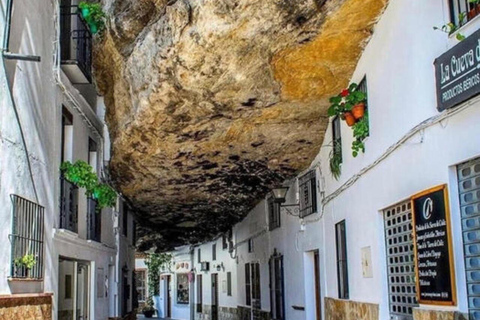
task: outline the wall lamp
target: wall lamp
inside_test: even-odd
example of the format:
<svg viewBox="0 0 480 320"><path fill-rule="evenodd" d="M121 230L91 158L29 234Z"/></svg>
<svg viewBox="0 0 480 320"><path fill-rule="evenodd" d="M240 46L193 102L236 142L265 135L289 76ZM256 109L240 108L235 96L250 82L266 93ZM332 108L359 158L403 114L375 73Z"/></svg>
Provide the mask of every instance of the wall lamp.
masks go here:
<svg viewBox="0 0 480 320"><path fill-rule="evenodd" d="M298 216L300 211L299 206L300 208L299 204L284 204L286 201L286 195L288 191L289 187L283 186L278 186L274 188L273 187L272 192L271 191L274 201L274 202L279 204L280 208L284 208L289 214L296 216Z"/></svg>
<svg viewBox="0 0 480 320"><path fill-rule="evenodd" d="M216 268L218 272L222 270L224 271L225 269L222 261L221 264L217 264L216 267Z"/></svg>

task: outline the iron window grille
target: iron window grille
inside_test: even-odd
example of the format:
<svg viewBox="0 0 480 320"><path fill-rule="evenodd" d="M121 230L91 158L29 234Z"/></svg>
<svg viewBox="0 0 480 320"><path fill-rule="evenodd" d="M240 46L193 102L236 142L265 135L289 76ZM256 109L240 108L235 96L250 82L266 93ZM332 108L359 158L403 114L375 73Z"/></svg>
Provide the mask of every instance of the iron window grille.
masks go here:
<svg viewBox="0 0 480 320"><path fill-rule="evenodd" d="M92 240L97 242L101 242L101 211L97 209L97 201L89 197L87 200L87 240Z"/></svg>
<svg viewBox="0 0 480 320"><path fill-rule="evenodd" d="M215 261L216 259L216 244L213 244L212 247L212 260Z"/></svg>
<svg viewBox="0 0 480 320"><path fill-rule="evenodd" d="M307 216L317 212L317 200L316 185L317 187L316 178L316 174L314 169L303 176L299 178L300 203L300 211L299 215L301 219Z"/></svg>
<svg viewBox="0 0 480 320"><path fill-rule="evenodd" d="M251 306L251 280L250 269L250 265L251 264L247 263L245 265L245 288L246 300L246 304L247 306Z"/></svg>
<svg viewBox="0 0 480 320"><path fill-rule="evenodd" d="M44 253L44 208L38 204L23 198L17 195L11 195L11 199L13 207L12 226L12 232L9 236L11 244L11 278L28 278L43 279ZM32 255L35 260L35 264L31 269L27 269L25 265L18 262L18 260L28 255Z"/></svg>
<svg viewBox="0 0 480 320"><path fill-rule="evenodd" d="M270 197L267 201L268 209L268 213L269 231L271 231L280 227L281 225L280 207L280 203L276 203L273 198L274 197Z"/></svg>
<svg viewBox="0 0 480 320"><path fill-rule="evenodd" d="M201 313L202 311L203 298L202 279L202 275L197 275L197 297L196 312Z"/></svg>
<svg viewBox="0 0 480 320"><path fill-rule="evenodd" d="M457 27L461 27L473 19L480 14L480 5L472 3L468 0L449 0L450 19L452 23L454 23Z"/></svg>
<svg viewBox="0 0 480 320"><path fill-rule="evenodd" d="M136 282L136 287L135 285L138 295L137 293L137 298L139 302L143 302L146 301L147 297L146 273L146 270L137 270L136 272L135 270L136 278L135 276Z"/></svg>
<svg viewBox="0 0 480 320"><path fill-rule="evenodd" d="M227 272L227 296L232 296L232 281L231 272Z"/></svg>
<svg viewBox="0 0 480 320"><path fill-rule="evenodd" d="M389 300L390 320L413 320L413 308L418 306L416 299L414 255L413 246L413 232L411 204L409 200L391 207L384 210L385 237L386 247Z"/></svg>
<svg viewBox="0 0 480 320"><path fill-rule="evenodd" d="M61 186L60 215L60 228L71 231L77 233L78 231L78 187L69 182L62 176L60 182Z"/></svg>
<svg viewBox="0 0 480 320"><path fill-rule="evenodd" d="M61 13L60 18L60 27L61 25L60 35L61 57L62 63L68 64L75 63L85 76L90 83L92 82L92 35L86 22L78 11L78 6L65 5L61 5L60 8Z"/></svg>
<svg viewBox="0 0 480 320"><path fill-rule="evenodd" d="M340 299L349 299L348 269L347 251L346 236L346 224L344 220L338 223L337 223L335 227L336 231L336 241L337 263L337 271L338 291L338 295Z"/></svg>

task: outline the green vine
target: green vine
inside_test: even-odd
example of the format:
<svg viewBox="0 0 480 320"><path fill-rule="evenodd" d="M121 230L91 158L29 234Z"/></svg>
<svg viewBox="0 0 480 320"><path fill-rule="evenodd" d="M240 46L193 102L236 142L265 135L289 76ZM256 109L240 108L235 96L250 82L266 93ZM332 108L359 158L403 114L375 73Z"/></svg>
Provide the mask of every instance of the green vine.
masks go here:
<svg viewBox="0 0 480 320"><path fill-rule="evenodd" d="M99 183L97 175L93 172L93 168L89 164L82 160L78 160L73 164L68 161L61 164L60 169L64 178L68 181L80 188L85 188L86 192L85 193L87 197L91 197L98 202L97 210L101 210L108 207L115 207L117 195L115 190L105 183Z"/></svg>
<svg viewBox="0 0 480 320"><path fill-rule="evenodd" d="M341 142L334 142L333 144L333 148L330 154L329 165L330 163L330 170L334 178L337 180L340 178L341 173L342 155Z"/></svg>
<svg viewBox="0 0 480 320"><path fill-rule="evenodd" d="M355 139L352 143L352 153L353 157L357 157L360 151L365 152L364 140L369 136L369 128L368 113L365 113L364 117L357 122L353 127L353 135Z"/></svg>
<svg viewBox="0 0 480 320"><path fill-rule="evenodd" d="M161 269L165 268L169 268L172 260L172 255L167 253L162 253L158 254L153 252L153 254L149 254L145 260L146 265L148 270L148 286L149 298L159 294L159 286L158 286L160 279L160 275Z"/></svg>
<svg viewBox="0 0 480 320"><path fill-rule="evenodd" d="M103 11L100 3L94 3L83 1L79 3L78 7L82 16L85 20L89 26L91 33L95 34L100 31L101 33L105 27L105 19L106 15Z"/></svg>

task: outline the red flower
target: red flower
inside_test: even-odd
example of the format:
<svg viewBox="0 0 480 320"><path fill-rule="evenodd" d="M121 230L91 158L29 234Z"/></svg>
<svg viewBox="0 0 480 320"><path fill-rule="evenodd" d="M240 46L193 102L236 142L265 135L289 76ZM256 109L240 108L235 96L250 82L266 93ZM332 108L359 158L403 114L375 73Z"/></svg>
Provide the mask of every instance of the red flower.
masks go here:
<svg viewBox="0 0 480 320"><path fill-rule="evenodd" d="M349 95L349 90L347 89L345 89L341 91L341 96L344 97L345 97Z"/></svg>

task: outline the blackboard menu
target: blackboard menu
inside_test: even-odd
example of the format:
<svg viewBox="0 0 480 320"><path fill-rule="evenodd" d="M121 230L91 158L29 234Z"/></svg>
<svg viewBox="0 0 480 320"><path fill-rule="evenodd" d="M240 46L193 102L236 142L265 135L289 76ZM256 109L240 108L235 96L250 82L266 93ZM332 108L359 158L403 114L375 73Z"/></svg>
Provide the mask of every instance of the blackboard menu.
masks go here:
<svg viewBox="0 0 480 320"><path fill-rule="evenodd" d="M417 297L418 302L424 304L432 304L455 305L455 294L454 271L451 249L450 217L449 212L446 185L433 188L418 194L412 197L414 237Z"/></svg>

